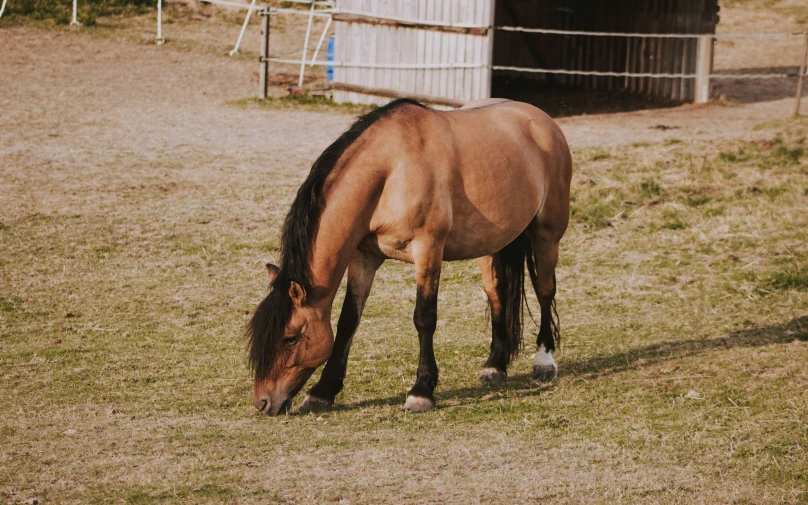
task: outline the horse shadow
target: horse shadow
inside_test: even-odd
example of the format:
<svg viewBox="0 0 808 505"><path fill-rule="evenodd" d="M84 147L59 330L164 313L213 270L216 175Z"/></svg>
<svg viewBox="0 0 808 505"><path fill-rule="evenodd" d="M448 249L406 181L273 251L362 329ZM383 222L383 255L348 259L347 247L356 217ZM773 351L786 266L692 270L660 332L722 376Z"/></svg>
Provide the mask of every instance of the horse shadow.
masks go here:
<svg viewBox="0 0 808 505"><path fill-rule="evenodd" d="M658 342L627 350L597 357L567 360L563 361L562 375L594 380L629 371L660 364L673 359L679 360L697 356L716 349L751 348L791 343L795 340L808 341L808 316L801 316L784 323L744 328L719 337L706 337L677 341ZM501 386L481 385L439 391L435 394L438 406L490 401L502 397L498 395L490 395L492 391L516 393L525 396L537 396L555 388L555 383L536 383L529 374L514 374ZM353 410L371 407L398 406L404 402L405 394L371 399L351 403L335 405L334 410Z"/></svg>

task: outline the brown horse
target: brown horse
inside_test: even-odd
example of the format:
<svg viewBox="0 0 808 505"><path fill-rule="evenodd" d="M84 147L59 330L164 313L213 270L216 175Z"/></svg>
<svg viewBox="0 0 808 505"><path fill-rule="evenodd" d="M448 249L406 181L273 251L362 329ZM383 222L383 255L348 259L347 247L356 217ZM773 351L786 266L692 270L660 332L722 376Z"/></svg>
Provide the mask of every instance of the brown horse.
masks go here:
<svg viewBox="0 0 808 505"><path fill-rule="evenodd" d="M442 261L475 259L481 269L484 289L489 301L492 326L491 351L480 378L484 382L500 382L506 378L507 366L521 348L525 269L537 295L542 313L533 373L536 380L552 380L558 371L552 355L558 335L554 297L559 242L568 226L572 163L569 148L559 127L542 111L523 103L500 100L477 101L453 112L435 111L409 99L400 99L366 114L320 155L298 192L282 230L280 268L269 264L270 292L259 305L247 329L250 362L255 372L253 402L261 412L273 416L291 409L291 401L318 366L327 363L317 384L309 391L300 411L317 412L329 410L343 385L350 346L378 267L388 258L412 263L416 266L417 294L413 320L421 348L415 384L409 392L403 409L418 412L429 411L435 404L433 393L439 378L432 344L437 318L437 298ZM335 339L331 325L332 303L347 268L347 289Z"/></svg>

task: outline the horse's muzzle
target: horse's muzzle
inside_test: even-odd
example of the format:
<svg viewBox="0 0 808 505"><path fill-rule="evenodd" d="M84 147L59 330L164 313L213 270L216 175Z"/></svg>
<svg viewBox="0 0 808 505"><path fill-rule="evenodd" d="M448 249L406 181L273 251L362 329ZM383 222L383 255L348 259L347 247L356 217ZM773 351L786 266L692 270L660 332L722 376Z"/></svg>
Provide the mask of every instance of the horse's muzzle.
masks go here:
<svg viewBox="0 0 808 505"><path fill-rule="evenodd" d="M288 414L292 406L292 398L287 398L282 401L275 401L269 398L255 399L254 404L260 412L268 416L276 416L280 414Z"/></svg>

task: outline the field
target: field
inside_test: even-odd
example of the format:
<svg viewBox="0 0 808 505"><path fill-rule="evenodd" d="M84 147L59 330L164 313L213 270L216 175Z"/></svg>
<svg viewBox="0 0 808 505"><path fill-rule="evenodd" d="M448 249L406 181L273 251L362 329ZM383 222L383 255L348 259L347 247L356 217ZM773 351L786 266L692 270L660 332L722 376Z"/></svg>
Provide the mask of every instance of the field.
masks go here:
<svg viewBox="0 0 808 505"><path fill-rule="evenodd" d="M265 261L276 260L280 224L313 159L363 110L275 98L264 105L251 100L257 89L257 66L248 55L231 59L223 56L238 26L228 18L175 20L178 42L157 48L143 35L146 18L102 19L85 33L30 22L0 25L4 51L0 76L0 503L464 503L607 503L808 504L808 118L789 119L794 102L781 96L734 101L659 110L562 118L575 158L572 222L562 245L558 302L563 334L559 379L550 385L532 384L529 346L501 387L482 386L476 377L487 356L489 332L479 274L472 261L444 265L436 346L441 375L435 411L417 416L400 411L417 366L417 339L410 320L415 298L412 266L388 261L381 269L354 344L346 386L333 413L266 418L253 408L242 330L266 289ZM752 16L748 2L734 2L722 15L731 27ZM789 10L768 12L795 25L808 22ZM275 74L278 86L291 77Z"/></svg>

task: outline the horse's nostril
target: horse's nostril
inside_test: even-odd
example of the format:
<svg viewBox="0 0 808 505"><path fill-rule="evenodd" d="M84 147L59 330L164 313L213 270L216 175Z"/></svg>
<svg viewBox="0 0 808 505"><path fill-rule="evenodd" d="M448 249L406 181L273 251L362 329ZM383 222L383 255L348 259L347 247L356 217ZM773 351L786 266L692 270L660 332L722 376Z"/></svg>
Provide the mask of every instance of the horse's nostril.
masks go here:
<svg viewBox="0 0 808 505"><path fill-rule="evenodd" d="M268 399L258 398L254 398L254 405L259 411L264 412L265 412L265 410L268 406Z"/></svg>

